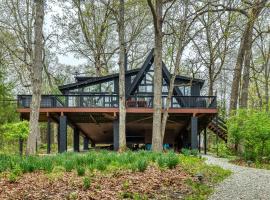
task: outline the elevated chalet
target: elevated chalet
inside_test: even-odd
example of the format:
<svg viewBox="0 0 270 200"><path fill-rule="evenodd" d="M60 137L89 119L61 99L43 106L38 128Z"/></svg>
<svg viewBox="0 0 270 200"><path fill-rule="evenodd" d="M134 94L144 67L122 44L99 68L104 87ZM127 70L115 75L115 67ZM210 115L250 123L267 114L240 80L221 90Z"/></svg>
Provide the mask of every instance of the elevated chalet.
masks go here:
<svg viewBox="0 0 270 200"><path fill-rule="evenodd" d="M59 86L62 95L43 95L41 103L40 118L41 122L48 122L48 154L50 151L50 138L51 122L55 122L59 125L58 138L58 146L59 152L63 152L67 150L67 125L71 126L74 130L74 150L79 152L79 135L83 136L84 140L84 148L88 149L88 142L90 142L92 147L98 144L109 144L113 145L114 149L118 149L119 126L118 118L119 110L118 105L119 101L118 96L118 73L101 77L76 77L76 82L70 84ZM186 148L198 148L198 134L207 127L217 113L217 105L215 96L201 96L200 92L205 80L191 78L182 76L176 76L175 85L172 99L170 103L169 116L165 136L164 143L168 144L175 149ZM153 95L153 90L154 58L152 50L147 57L141 68L126 71L126 118L126 139L128 145L137 144L150 144L152 135ZM18 95L18 111L21 115L21 119L29 120L31 97L30 95ZM171 75L164 63L163 66L162 102L164 107L168 91Z"/></svg>

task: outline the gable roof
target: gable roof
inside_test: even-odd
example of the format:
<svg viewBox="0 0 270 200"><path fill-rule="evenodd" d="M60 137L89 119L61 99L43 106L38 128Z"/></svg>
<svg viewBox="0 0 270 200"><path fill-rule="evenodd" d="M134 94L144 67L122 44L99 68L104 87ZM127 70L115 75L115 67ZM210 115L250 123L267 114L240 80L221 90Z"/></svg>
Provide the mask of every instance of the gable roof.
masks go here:
<svg viewBox="0 0 270 200"><path fill-rule="evenodd" d="M114 73L116 74L112 74L100 77L75 77L77 82L64 85L58 87L59 89L62 93L66 91L75 89L87 86L110 81L114 79L118 79L119 77L119 73ZM134 69L126 71L126 75L129 76L136 75L128 91L127 92L127 96L128 96L134 92L141 81L143 79L145 72L149 70L152 65L154 61L154 49L152 49L149 53L141 68ZM194 79L189 77L177 75L176 78L180 80L196 82L202 87L204 83L204 80L200 79ZM162 71L163 77L169 86L169 84L171 75L165 64L163 63L162 67ZM178 95L181 95L181 91L177 88L173 91Z"/></svg>

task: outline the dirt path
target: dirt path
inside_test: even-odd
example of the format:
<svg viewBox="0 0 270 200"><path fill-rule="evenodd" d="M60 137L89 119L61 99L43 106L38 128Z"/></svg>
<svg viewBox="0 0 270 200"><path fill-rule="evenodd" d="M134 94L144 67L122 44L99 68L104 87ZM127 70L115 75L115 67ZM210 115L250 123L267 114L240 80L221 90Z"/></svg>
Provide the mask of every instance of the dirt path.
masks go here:
<svg viewBox="0 0 270 200"><path fill-rule="evenodd" d="M206 163L220 166L222 168L231 170L233 173L231 176L217 186L213 195L208 199L213 200L239 200L237 199L246 200L270 200L270 170L257 169L239 166L229 163L227 159L219 158L207 155L203 157L207 158Z"/></svg>

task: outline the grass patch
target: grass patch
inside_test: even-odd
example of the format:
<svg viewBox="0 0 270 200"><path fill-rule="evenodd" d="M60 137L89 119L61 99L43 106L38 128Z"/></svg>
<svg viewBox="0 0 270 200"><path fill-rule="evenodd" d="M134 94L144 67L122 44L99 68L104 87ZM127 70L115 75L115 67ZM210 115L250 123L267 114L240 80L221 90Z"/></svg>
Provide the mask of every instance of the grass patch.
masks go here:
<svg viewBox="0 0 270 200"><path fill-rule="evenodd" d="M210 165L205 164L204 159L201 159L197 157L191 156L180 155L179 163L180 165L183 169L194 177L194 180L189 180L186 182L190 187L192 190L192 194L185 199L189 199L188 200L194 199L198 200L207 199L208 196L212 193L213 189L212 187L218 183L222 181L230 175L231 175L231 171L223 169L221 167ZM196 177L197 174L202 174L203 178L202 182L198 181Z"/></svg>

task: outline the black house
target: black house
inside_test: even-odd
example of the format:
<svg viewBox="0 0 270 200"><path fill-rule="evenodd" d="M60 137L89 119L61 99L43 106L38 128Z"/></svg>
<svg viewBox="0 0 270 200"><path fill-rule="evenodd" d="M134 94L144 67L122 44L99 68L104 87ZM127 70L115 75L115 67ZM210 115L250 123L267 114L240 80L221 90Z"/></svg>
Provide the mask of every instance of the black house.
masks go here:
<svg viewBox="0 0 270 200"><path fill-rule="evenodd" d="M84 139L84 148L87 149L89 141L92 147L102 144L112 145L114 149L118 149L119 125L118 117L119 111L118 105L119 101L118 96L118 82L119 74L112 74L107 76L97 77L76 77L76 82L60 86L61 95L43 95L41 103L40 118L40 122L48 121L48 154L50 151L50 137L51 123L54 122L59 125L58 138L58 146L59 152L63 152L67 150L67 126L71 126L74 130L74 150L79 152L79 139L81 135ZM215 96L201 96L200 92L205 80L191 78L183 76L177 76L175 82L174 90L172 99L170 103L169 116L165 134L164 143L168 144L175 149L186 148L198 148L199 133L207 127L217 113L217 105ZM152 50L148 55L141 68L126 71L126 139L128 145L139 144L150 144L152 135L153 93L154 56ZM18 111L23 119L29 120L31 95L18 95ZM163 64L162 73L163 77L162 94L162 101L164 107L168 93L171 75L164 63Z"/></svg>

